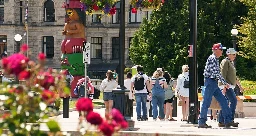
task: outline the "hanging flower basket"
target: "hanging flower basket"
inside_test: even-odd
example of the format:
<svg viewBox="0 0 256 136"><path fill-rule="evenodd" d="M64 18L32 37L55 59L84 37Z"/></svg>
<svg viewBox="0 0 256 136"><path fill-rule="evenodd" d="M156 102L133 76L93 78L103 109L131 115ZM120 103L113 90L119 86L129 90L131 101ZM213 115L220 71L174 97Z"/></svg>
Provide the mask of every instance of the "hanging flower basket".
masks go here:
<svg viewBox="0 0 256 136"><path fill-rule="evenodd" d="M130 4L132 5L132 8L139 9L141 9L143 11L152 11L154 9L158 9L163 5L164 1L165 0L131 0Z"/></svg>
<svg viewBox="0 0 256 136"><path fill-rule="evenodd" d="M81 2L81 10L85 11L88 14L107 14L111 15L115 14L116 11L115 4L116 1L114 0L83 0L79 1Z"/></svg>

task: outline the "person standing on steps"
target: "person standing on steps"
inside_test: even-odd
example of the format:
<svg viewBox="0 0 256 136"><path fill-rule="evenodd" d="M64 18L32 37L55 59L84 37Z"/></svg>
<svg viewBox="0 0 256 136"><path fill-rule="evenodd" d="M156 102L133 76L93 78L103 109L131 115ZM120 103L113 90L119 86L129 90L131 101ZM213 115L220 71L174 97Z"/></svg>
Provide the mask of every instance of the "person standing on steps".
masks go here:
<svg viewBox="0 0 256 136"><path fill-rule="evenodd" d="M230 86L226 81L221 75L220 72L219 61L219 57L222 56L223 49L227 48L223 47L221 43L217 43L212 46L212 50L213 54L208 57L205 67L204 71L205 85L205 90L203 98L203 101L201 109L200 116L198 122L198 128L209 128L213 127L206 124L207 118L207 112L212 100L212 96L214 96L219 103L220 104L223 115L224 120L225 128L229 128L232 126L236 126L239 124L232 122L232 120L231 111L225 98L220 89L218 85L218 80L223 83L225 88L229 89Z"/></svg>

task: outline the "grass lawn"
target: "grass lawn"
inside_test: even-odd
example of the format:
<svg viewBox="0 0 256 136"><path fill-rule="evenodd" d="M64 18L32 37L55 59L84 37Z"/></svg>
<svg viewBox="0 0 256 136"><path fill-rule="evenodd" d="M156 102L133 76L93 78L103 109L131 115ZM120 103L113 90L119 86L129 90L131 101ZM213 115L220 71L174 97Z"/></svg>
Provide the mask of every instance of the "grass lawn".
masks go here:
<svg viewBox="0 0 256 136"><path fill-rule="evenodd" d="M242 86L244 89L244 95L256 95L256 81L242 80L240 81Z"/></svg>

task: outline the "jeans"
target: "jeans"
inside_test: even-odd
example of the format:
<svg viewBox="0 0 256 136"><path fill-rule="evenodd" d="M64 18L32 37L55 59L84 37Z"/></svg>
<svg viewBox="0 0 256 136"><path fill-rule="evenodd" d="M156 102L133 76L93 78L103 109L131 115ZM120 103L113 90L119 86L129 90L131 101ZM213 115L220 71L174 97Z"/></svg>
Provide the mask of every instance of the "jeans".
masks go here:
<svg viewBox="0 0 256 136"><path fill-rule="evenodd" d="M226 98L227 96L229 103L230 101L230 107L229 105L231 112L231 120L234 120L235 111L237 103L237 99L234 91L232 88L229 88L226 92ZM225 122L224 121L222 110L221 110L219 114L219 122L221 123Z"/></svg>
<svg viewBox="0 0 256 136"><path fill-rule="evenodd" d="M158 107L159 109L159 115L161 119L164 119L164 106L165 96L165 92L163 91L154 92L154 91L153 89L152 96L152 107L153 115L153 119L156 119L158 115Z"/></svg>
<svg viewBox="0 0 256 136"><path fill-rule="evenodd" d="M143 117L141 118L146 119L147 117L147 109L146 105L147 99L147 93L135 93L136 105L137 119L140 119L141 117L141 108L143 112Z"/></svg>
<svg viewBox="0 0 256 136"><path fill-rule="evenodd" d="M231 122L231 111L228 105L227 101L221 91L219 87L218 86L217 80L216 80L209 78L205 78L205 90L203 98L203 101L201 109L200 116L198 122L199 125L202 125L206 123L207 119L207 113L208 109L210 106L212 100L212 96L214 96L219 103L221 107L222 111L222 114L224 119L224 123L226 124Z"/></svg>

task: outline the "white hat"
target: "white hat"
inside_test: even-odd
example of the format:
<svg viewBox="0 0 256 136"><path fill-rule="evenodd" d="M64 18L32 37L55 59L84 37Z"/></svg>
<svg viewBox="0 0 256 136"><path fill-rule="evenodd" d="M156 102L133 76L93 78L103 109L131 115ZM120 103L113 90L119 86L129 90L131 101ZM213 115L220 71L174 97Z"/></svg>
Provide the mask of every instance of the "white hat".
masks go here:
<svg viewBox="0 0 256 136"><path fill-rule="evenodd" d="M237 52L234 48L231 48L227 49L226 53L227 55L232 54L236 54Z"/></svg>

